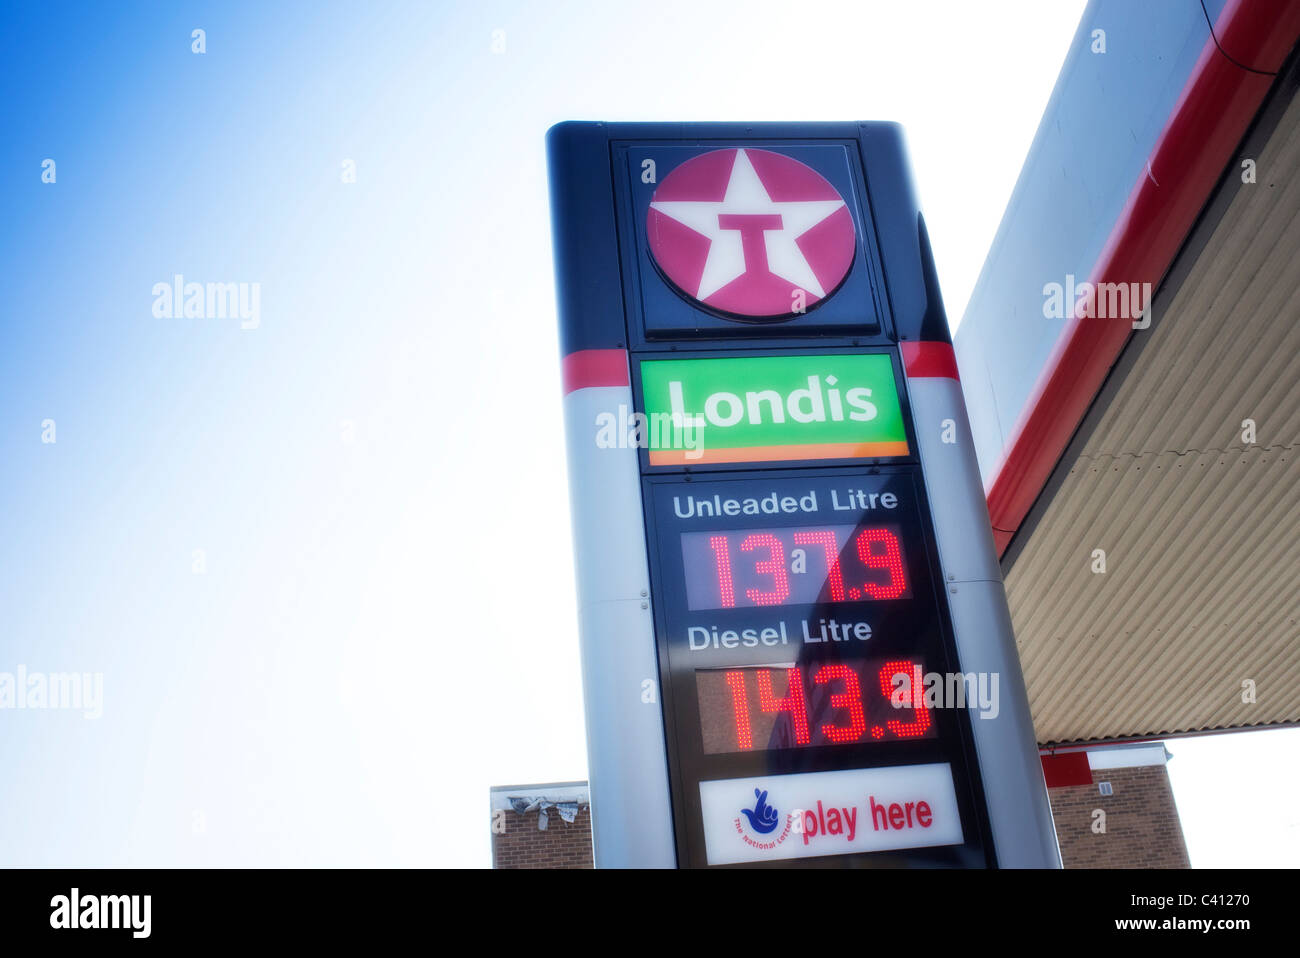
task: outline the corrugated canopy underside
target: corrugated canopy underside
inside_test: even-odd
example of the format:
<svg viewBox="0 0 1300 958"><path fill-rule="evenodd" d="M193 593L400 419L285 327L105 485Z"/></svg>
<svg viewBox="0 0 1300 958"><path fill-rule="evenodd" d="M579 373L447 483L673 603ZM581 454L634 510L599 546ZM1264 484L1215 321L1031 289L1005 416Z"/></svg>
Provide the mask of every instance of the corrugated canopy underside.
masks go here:
<svg viewBox="0 0 1300 958"><path fill-rule="evenodd" d="M1134 337L1150 337L1131 358L1131 367L1104 390L1081 448L1067 452L1067 472L1006 575L1007 590L1040 744L1257 726L1300 721L1300 342L1300 98L1295 98L1257 158L1257 183L1242 186L1171 300L1157 303L1154 325ZM1105 573L1093 573L1094 550L1105 551ZM1254 420L1255 443L1245 442L1243 420ZM1254 682L1254 702L1242 701L1246 682Z"/></svg>

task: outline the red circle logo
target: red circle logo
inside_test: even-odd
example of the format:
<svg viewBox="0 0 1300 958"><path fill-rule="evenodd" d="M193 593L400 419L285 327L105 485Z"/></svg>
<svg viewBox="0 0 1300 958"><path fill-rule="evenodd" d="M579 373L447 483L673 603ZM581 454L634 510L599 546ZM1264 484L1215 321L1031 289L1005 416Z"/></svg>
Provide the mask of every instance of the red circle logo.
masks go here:
<svg viewBox="0 0 1300 958"><path fill-rule="evenodd" d="M712 151L695 157L674 168L659 184L651 200L646 223L651 254L658 268L680 293L719 312L750 322L782 320L799 314L832 294L851 270L856 245L855 230L849 208L834 186L812 168L786 155L766 150L739 148Z"/></svg>

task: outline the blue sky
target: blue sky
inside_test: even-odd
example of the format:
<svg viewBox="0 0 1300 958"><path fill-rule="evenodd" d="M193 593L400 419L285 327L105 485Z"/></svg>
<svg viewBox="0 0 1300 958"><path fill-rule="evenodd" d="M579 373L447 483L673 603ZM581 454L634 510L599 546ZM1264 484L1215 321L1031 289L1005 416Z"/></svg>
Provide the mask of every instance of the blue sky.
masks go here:
<svg viewBox="0 0 1300 958"><path fill-rule="evenodd" d="M103 673L103 717L37 710L1 714L0 862L11 864L487 864L486 792L491 784L582 779L585 769L543 138L557 120L890 119L905 124L951 316L960 316L1078 21L1082 4L853 3L785 3L502 4L32 4L9 9L0 45L7 134L0 140L6 285L0 335L0 668ZM153 287L178 275L199 283L258 284L257 319L157 317ZM536 555L502 561L525 529ZM1177 744L1174 770L1195 765L1198 746ZM1202 828L1179 791L1189 841ZM56 182L41 182L43 160L55 160ZM193 53L193 30L205 30L206 52ZM54 420L56 442L41 442L44 421Z"/></svg>

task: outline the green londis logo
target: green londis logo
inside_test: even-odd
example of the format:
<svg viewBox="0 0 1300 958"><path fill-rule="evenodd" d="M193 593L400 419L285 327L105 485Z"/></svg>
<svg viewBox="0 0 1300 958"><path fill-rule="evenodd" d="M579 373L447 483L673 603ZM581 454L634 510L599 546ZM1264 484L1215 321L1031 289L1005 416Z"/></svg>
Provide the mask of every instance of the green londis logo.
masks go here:
<svg viewBox="0 0 1300 958"><path fill-rule="evenodd" d="M909 451L891 358L884 354L855 354L655 360L640 362L645 413L651 421L672 427L652 431L649 455L651 465L777 461L905 456ZM677 432L698 429L698 447L684 449L672 439Z"/></svg>

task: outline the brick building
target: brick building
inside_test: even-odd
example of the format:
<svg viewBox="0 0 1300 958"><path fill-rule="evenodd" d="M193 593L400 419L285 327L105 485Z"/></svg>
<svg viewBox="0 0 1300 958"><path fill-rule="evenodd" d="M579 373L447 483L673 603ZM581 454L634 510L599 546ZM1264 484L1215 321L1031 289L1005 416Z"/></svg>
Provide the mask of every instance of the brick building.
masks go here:
<svg viewBox="0 0 1300 958"><path fill-rule="evenodd" d="M1163 743L1145 743L1060 751L1042 757L1062 860L1065 868L1190 868L1190 862L1166 766L1170 755Z"/></svg>
<svg viewBox="0 0 1300 958"><path fill-rule="evenodd" d="M1162 742L1060 750L1042 757L1063 865L1067 868L1190 868L1190 863L1166 767L1169 755ZM491 793L494 868L593 868L589 793L585 782L493 787Z"/></svg>
<svg viewBox="0 0 1300 958"><path fill-rule="evenodd" d="M586 782L559 783L493 787L490 792L493 868L593 868L592 835L589 794Z"/></svg>

